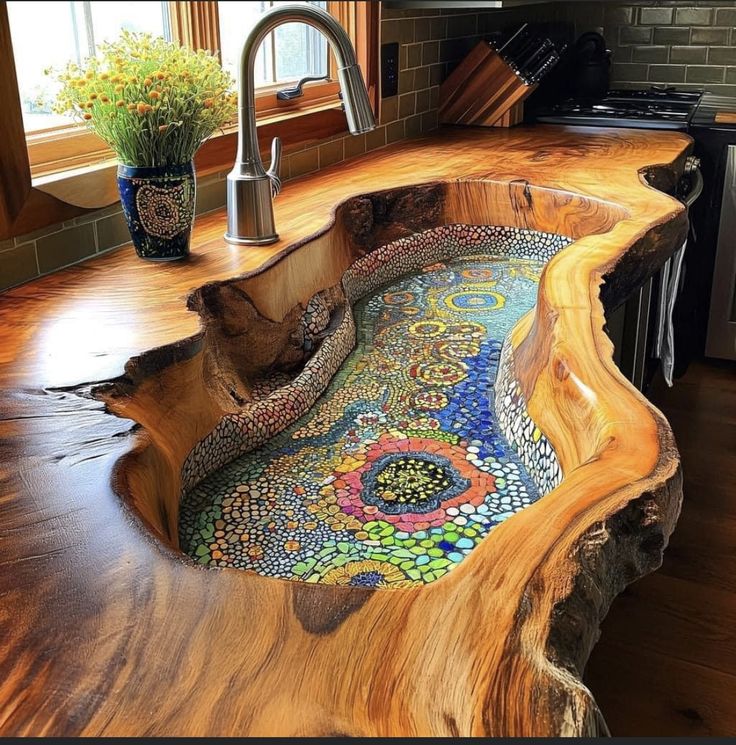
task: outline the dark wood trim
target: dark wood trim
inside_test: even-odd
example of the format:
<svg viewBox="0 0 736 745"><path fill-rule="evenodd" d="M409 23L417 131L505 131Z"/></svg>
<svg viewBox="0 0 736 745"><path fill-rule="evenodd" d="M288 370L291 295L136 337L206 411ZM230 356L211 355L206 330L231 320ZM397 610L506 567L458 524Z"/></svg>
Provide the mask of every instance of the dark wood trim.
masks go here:
<svg viewBox="0 0 736 745"><path fill-rule="evenodd" d="M6 1L0 4L0 93L0 99L4 105L4 114L0 119L0 208L0 227L4 228L14 223L21 212L31 189L30 171L26 147L21 105L17 81Z"/></svg>

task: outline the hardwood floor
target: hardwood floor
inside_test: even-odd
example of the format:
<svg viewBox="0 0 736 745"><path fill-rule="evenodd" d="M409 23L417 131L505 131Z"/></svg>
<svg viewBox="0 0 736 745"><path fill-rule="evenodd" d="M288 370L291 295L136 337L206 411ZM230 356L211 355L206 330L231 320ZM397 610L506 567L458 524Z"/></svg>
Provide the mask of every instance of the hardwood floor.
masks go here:
<svg viewBox="0 0 736 745"><path fill-rule="evenodd" d="M601 638L592 655L585 676L614 735L705 735L736 736L736 365L709 361L691 365L686 375L670 390L658 379L650 397L668 418L675 433L682 458L684 478L684 502L681 516L660 570L633 585L615 601L603 625Z"/></svg>

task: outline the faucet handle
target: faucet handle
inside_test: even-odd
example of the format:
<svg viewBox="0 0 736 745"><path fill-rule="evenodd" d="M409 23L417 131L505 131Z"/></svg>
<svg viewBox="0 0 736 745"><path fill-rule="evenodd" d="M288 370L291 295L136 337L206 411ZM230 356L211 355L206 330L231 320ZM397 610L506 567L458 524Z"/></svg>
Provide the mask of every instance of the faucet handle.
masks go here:
<svg viewBox="0 0 736 745"><path fill-rule="evenodd" d="M277 99L286 101L295 99L303 96L303 87L305 83L325 80L329 82L329 78L328 74L323 76L308 76L301 79L292 87L278 90L276 94Z"/></svg>
<svg viewBox="0 0 736 745"><path fill-rule="evenodd" d="M272 142L271 151L271 162L267 174L271 182L271 191L273 197L277 196L281 190L282 183L279 175L282 149L281 141L279 137L275 137Z"/></svg>

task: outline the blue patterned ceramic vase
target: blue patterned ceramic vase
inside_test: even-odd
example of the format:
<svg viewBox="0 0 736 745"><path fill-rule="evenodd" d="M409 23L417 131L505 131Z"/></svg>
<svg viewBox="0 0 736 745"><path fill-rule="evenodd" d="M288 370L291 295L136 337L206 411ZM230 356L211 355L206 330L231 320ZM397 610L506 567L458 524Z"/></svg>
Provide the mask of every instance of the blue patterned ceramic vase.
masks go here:
<svg viewBox="0 0 736 745"><path fill-rule="evenodd" d="M117 172L117 180L122 206L138 257L154 261L172 261L188 257L191 231L194 215L196 187L193 162L182 165L155 167L136 167L119 164Z"/></svg>

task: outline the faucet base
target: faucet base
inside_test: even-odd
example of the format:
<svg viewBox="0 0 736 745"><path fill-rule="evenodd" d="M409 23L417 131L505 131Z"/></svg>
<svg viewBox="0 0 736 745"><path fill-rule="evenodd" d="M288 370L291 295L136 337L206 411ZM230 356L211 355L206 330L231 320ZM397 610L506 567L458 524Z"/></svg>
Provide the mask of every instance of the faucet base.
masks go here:
<svg viewBox="0 0 736 745"><path fill-rule="evenodd" d="M258 174L241 173L240 167L236 166L227 178L227 226L225 238L229 243L247 245L264 245L276 242L279 238L275 228L272 200L272 180L266 172Z"/></svg>
<svg viewBox="0 0 736 745"><path fill-rule="evenodd" d="M269 236L245 237L234 236L226 232L224 236L225 241L234 245L266 245L274 243L279 240L279 235L275 233Z"/></svg>

